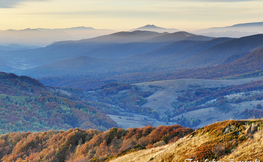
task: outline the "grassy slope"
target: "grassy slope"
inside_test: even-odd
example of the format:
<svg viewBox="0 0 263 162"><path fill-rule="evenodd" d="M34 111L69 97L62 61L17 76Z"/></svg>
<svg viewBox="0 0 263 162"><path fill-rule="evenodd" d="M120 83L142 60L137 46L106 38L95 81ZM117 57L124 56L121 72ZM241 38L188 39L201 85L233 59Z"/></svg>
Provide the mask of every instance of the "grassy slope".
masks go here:
<svg viewBox="0 0 263 162"><path fill-rule="evenodd" d="M141 151L126 155L117 159L113 160L114 162L125 161L148 161L163 162L174 161L178 162L182 162L186 159L192 159L202 161L206 159L212 160L212 159L229 161L227 160L231 159L235 159L235 161L256 160L254 159L263 160L262 143L263 142L262 138L263 134L262 132L263 120L246 120L241 121L228 121L220 122L206 126L197 130L189 135L183 138L172 144L168 145L158 148Z"/></svg>
<svg viewBox="0 0 263 162"><path fill-rule="evenodd" d="M187 91L197 91L195 90L202 88L200 87L207 88L224 87L234 85L240 85L248 83L252 81L253 80L259 80L263 78L249 78L249 79L227 80L211 80L193 79L189 79L167 80L161 81L145 82L134 84L136 85L143 91L152 91L153 93L151 96L147 97L148 102L144 105L142 106L147 106L159 111L162 115L168 108L170 111L174 110L174 109L171 104L174 101L176 101L178 96L184 94L186 90Z"/></svg>

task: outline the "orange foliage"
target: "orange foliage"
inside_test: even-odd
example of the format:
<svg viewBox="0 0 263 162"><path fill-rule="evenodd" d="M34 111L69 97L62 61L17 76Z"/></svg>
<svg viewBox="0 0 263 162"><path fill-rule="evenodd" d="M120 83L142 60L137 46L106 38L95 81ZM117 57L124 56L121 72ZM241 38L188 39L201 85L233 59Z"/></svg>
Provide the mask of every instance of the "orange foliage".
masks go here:
<svg viewBox="0 0 263 162"><path fill-rule="evenodd" d="M85 131L78 128L70 129L67 131L50 131L39 133L15 133L0 135L0 158L2 162L17 161L47 161L83 161L95 160L102 161L112 156L116 156L130 151L153 147L153 144L157 142L162 141L164 136L169 140L173 141L175 137L179 138L192 132L193 130L188 128L184 128L175 124L174 126L161 126L157 128L149 126L139 128L135 128L126 130L118 128L112 128L109 130L104 132L100 132L96 130L89 130Z"/></svg>

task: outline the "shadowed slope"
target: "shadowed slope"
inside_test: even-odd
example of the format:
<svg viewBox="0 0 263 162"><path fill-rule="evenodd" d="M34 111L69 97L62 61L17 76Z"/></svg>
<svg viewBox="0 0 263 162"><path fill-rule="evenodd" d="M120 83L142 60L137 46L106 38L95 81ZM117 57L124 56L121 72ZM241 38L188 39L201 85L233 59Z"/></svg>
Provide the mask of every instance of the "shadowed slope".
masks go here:
<svg viewBox="0 0 263 162"><path fill-rule="evenodd" d="M231 56L243 53L248 53L263 47L263 34L258 34L260 35L255 35L241 38L239 39L235 39L219 44L192 57L180 63L182 66L186 65L186 67L193 68L211 65L214 65L222 63L225 59Z"/></svg>
<svg viewBox="0 0 263 162"><path fill-rule="evenodd" d="M214 79L226 77L239 75L249 73L256 73L255 75L260 75L256 72L260 72L259 73L263 70L263 65L262 61L263 55L263 48L262 48L258 50L250 53L244 56L233 62L226 64L197 69L189 70L184 71L175 73L171 75L167 78L165 79L186 78L207 79Z"/></svg>

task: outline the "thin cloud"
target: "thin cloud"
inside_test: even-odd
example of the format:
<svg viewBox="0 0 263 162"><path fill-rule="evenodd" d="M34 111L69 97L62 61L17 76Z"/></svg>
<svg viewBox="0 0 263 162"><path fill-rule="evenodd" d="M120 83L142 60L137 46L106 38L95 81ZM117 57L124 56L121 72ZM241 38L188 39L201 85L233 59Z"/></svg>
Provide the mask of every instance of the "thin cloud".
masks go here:
<svg viewBox="0 0 263 162"><path fill-rule="evenodd" d="M153 1L174 1L174 2L178 1L182 1L199 2L237 2L254 1L259 1L257 0L139 0L142 1L150 1L148 2ZM27 1L47 1L45 0L0 0L0 8L12 8L19 4L19 3ZM101 0L101 1L105 1L105 0ZM107 0L107 1L111 1L109 0Z"/></svg>
<svg viewBox="0 0 263 162"><path fill-rule="evenodd" d="M0 8L12 8L19 4L19 3L27 1L45 1L43 0L1 0L0 3Z"/></svg>

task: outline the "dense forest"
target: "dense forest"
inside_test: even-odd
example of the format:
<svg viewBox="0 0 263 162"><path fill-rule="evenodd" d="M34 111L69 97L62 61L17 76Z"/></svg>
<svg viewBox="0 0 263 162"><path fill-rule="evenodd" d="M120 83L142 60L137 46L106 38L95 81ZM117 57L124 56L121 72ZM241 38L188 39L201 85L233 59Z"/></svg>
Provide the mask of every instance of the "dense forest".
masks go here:
<svg viewBox="0 0 263 162"><path fill-rule="evenodd" d="M67 131L57 131L51 130L39 133L29 133L31 132L23 133L13 133L2 135L0 135L0 158L2 162L7 162L14 161L18 162L27 161L35 162L42 161L50 162L79 161L106 161L112 158L120 156L127 153L148 148L152 148L167 144L168 143L174 142L192 132L194 130L177 125L173 125L171 126L160 126L156 128L154 127L148 126L140 128L131 128L126 130L119 128L112 128L105 132L96 130L82 130L78 128L70 129Z"/></svg>
<svg viewBox="0 0 263 162"><path fill-rule="evenodd" d="M126 83L119 83L115 82L113 83L109 83L87 91L82 89L72 88L67 88L51 87L51 89L58 90L62 90L71 93L71 95L66 97L68 98L96 108L100 111L107 114L118 114L121 112L128 112L137 114L146 115L159 120L159 112L149 107L142 106L149 101L147 101L147 97L151 96L154 93L150 91L141 91L138 86ZM113 105L115 106L108 106Z"/></svg>
<svg viewBox="0 0 263 162"><path fill-rule="evenodd" d="M84 129L94 129L105 130L112 127L117 127L117 124L104 114L92 107L66 98L66 95L61 94L50 91L42 84L38 81L24 76L19 77L13 74L0 73L0 113L1 119L0 133L3 133L19 131L43 131L53 129L61 129L65 130L77 127Z"/></svg>

